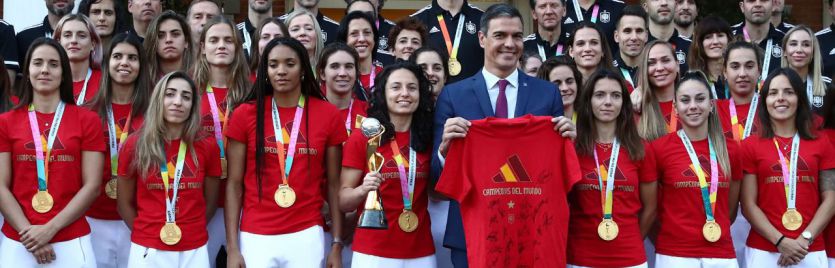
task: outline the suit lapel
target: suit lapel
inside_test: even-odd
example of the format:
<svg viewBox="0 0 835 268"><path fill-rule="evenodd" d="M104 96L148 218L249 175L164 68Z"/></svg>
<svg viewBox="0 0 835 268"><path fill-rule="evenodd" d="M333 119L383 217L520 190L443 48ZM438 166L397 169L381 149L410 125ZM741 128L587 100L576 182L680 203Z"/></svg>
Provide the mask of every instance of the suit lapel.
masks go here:
<svg viewBox="0 0 835 268"><path fill-rule="evenodd" d="M515 111L515 117L520 117L527 114L526 108L530 93L530 91L528 88L528 84L530 77L524 74L523 72L519 71L517 75L518 75L518 83L516 104Z"/></svg>
<svg viewBox="0 0 835 268"><path fill-rule="evenodd" d="M478 102L485 117L491 117L495 116L490 99L484 78L481 72L479 72L474 76L473 76L471 89L473 90Z"/></svg>

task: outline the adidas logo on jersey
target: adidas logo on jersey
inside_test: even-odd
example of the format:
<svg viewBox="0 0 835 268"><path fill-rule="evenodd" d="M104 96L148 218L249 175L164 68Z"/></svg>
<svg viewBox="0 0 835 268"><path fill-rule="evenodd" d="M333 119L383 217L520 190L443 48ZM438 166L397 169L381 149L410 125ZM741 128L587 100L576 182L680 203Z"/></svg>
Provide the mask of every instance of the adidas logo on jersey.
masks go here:
<svg viewBox="0 0 835 268"><path fill-rule="evenodd" d="M435 33L439 32L439 29L437 27L433 26L430 30L429 33L432 34L430 33Z"/></svg>
<svg viewBox="0 0 835 268"><path fill-rule="evenodd" d="M564 22L564 24L573 24L574 22L574 20L570 17L568 17Z"/></svg>
<svg viewBox="0 0 835 268"><path fill-rule="evenodd" d="M835 55L835 48L833 48L829 53L829 55Z"/></svg>

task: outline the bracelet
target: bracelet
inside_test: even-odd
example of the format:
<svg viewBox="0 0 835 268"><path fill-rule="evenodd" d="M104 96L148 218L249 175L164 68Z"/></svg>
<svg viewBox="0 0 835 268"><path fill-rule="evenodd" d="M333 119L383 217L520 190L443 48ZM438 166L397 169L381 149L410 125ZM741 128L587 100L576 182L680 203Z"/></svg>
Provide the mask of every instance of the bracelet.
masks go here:
<svg viewBox="0 0 835 268"><path fill-rule="evenodd" d="M783 240L786 237L784 236L782 234L780 238L779 238L775 244L775 247L779 247L779 245Z"/></svg>
<svg viewBox="0 0 835 268"><path fill-rule="evenodd" d="M340 239L334 239L331 244L333 245L334 244L338 244L344 246L344 242Z"/></svg>

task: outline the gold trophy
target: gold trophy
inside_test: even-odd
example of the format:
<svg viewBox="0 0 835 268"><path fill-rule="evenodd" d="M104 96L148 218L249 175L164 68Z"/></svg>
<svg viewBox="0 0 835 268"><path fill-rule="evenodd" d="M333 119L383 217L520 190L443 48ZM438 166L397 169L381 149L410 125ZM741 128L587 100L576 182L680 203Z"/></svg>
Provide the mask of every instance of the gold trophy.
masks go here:
<svg viewBox="0 0 835 268"><path fill-rule="evenodd" d="M361 130L364 136L368 138L367 146L368 172L379 172L384 162L383 156L376 151L380 144L380 140L385 129L377 119L368 117L362 120L361 125ZM358 228L379 229L388 229L388 224L385 215L381 198L378 191L370 191L367 196L364 207L364 212L359 216Z"/></svg>

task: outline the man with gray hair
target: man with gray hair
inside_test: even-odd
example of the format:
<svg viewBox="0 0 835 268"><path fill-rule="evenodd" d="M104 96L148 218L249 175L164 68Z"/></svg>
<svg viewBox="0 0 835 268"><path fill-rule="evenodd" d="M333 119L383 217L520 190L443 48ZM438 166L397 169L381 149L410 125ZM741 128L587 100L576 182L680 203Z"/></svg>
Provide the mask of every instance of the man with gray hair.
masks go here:
<svg viewBox="0 0 835 268"><path fill-rule="evenodd" d="M52 38L54 29L61 18L66 15L72 13L74 7L74 1L66 1L46 0L45 2L48 13L43 22L38 24L27 27L17 34L17 49L18 59L23 60L29 47L34 40L40 37Z"/></svg>
<svg viewBox="0 0 835 268"><path fill-rule="evenodd" d="M199 39L205 25L214 17L222 15L220 6L213 0L195 0L190 3L186 18L190 28L191 32L192 43L197 45L201 44Z"/></svg>

